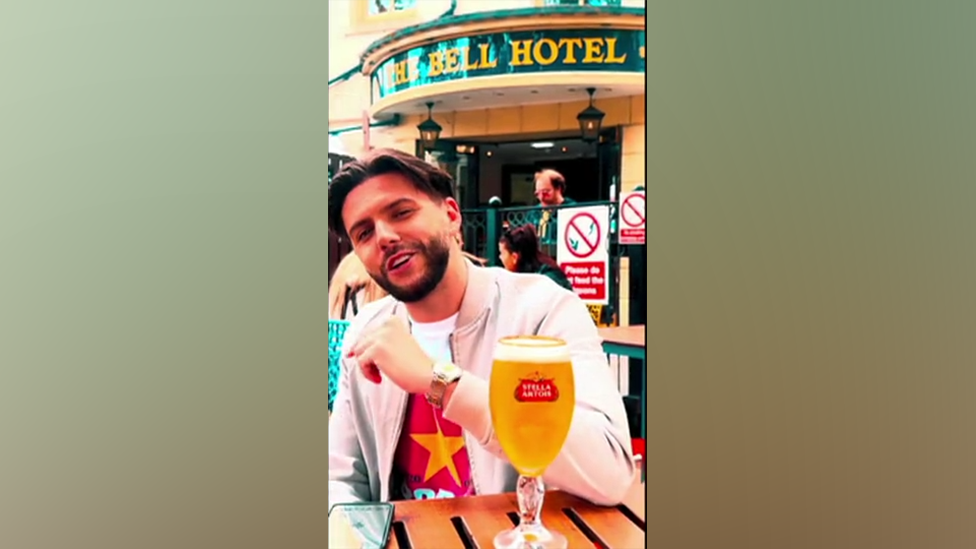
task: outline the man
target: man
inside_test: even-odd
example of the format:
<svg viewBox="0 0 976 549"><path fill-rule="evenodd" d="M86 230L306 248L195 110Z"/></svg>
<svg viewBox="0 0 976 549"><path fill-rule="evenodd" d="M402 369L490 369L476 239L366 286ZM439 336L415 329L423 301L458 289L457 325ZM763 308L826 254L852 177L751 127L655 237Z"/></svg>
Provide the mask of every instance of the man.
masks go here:
<svg viewBox="0 0 976 549"><path fill-rule="evenodd" d="M565 178L557 171L550 169L543 169L535 174L535 196L539 200L540 210L532 213L531 220L536 227L540 242L544 244L552 244L556 239L557 211L554 207L571 205L576 203L573 199L565 196L566 185Z"/></svg>
<svg viewBox="0 0 976 549"><path fill-rule="evenodd" d="M535 174L535 195L542 207L552 207L564 204L575 204L574 200L565 196L566 186L565 178L557 171L550 169L543 169Z"/></svg>
<svg viewBox="0 0 976 549"><path fill-rule="evenodd" d="M346 331L339 388L330 423L329 456L329 506L342 502L458 497L515 491L517 474L505 457L491 425L488 384L496 341L503 336L537 334L563 338L570 347L576 379L576 408L565 448L543 476L544 483L600 504L619 504L635 474L626 414L592 320L581 299L540 275L508 273L502 269L478 267L463 257L459 241L461 216L450 175L408 154L390 150L379 150L344 166L329 187L329 229L350 242L369 273L391 295L363 308Z"/></svg>

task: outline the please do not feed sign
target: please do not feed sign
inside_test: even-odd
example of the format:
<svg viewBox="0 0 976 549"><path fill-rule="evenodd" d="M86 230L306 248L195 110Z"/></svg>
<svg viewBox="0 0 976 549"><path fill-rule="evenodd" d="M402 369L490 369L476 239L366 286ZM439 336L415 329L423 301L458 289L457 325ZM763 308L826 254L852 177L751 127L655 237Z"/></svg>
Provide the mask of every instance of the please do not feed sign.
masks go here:
<svg viewBox="0 0 976 549"><path fill-rule="evenodd" d="M602 205L561 209L558 216L557 261L571 283L575 291L586 304L608 304L609 284L608 278L609 262L608 244L610 211L609 206Z"/></svg>

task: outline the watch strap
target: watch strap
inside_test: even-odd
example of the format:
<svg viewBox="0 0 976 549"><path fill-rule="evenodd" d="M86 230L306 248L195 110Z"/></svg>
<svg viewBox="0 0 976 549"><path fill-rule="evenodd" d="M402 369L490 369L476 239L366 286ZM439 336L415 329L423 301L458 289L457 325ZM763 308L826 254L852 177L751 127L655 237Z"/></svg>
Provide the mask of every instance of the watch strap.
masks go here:
<svg viewBox="0 0 976 549"><path fill-rule="evenodd" d="M454 365L438 363L433 366L431 383L425 398L434 408L442 408L444 396L449 386L459 380L462 371Z"/></svg>

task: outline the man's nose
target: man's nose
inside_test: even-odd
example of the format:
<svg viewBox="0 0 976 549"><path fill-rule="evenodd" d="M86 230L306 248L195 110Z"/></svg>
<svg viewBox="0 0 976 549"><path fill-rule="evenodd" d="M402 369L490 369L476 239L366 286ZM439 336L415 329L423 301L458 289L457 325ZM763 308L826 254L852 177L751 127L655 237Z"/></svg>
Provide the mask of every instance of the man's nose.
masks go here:
<svg viewBox="0 0 976 549"><path fill-rule="evenodd" d="M376 224L375 228L377 240L381 248L385 249L399 242L400 240L399 236L392 226L382 222Z"/></svg>

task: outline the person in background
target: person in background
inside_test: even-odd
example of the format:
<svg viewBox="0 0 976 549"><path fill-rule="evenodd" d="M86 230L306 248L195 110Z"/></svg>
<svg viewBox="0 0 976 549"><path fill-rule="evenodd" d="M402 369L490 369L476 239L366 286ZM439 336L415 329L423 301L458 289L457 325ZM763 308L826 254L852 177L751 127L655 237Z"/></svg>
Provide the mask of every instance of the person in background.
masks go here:
<svg viewBox="0 0 976 549"><path fill-rule="evenodd" d="M477 266L484 267L487 263L487 259L479 257L471 253L462 251L462 255L467 259ZM463 251L464 243L463 236L460 231L457 236L457 240L459 245Z"/></svg>
<svg viewBox="0 0 976 549"><path fill-rule="evenodd" d="M506 269L513 272L541 274L548 277L567 290L573 291L572 285L556 261L539 249L539 243L534 227L530 224L526 224L507 231L501 237L499 243L499 258Z"/></svg>
<svg viewBox="0 0 976 549"><path fill-rule="evenodd" d="M474 264L480 267L483 267L487 265L487 259L481 258L472 254L467 252L463 252L464 257L470 261Z"/></svg>
<svg viewBox="0 0 976 549"><path fill-rule="evenodd" d="M351 321L361 308L388 295L386 291L382 288L370 277L361 261L354 253L347 253L340 262L332 276L329 286L329 320ZM337 394L340 372L339 360L331 355L338 355L337 349L330 349L329 372L329 418Z"/></svg>
<svg viewBox="0 0 976 549"><path fill-rule="evenodd" d="M535 195L542 207L550 207L559 206L565 204L576 204L573 199L565 196L566 186L565 178L558 171L551 169L543 169L535 174Z"/></svg>
<svg viewBox="0 0 976 549"><path fill-rule="evenodd" d="M496 268L481 268L465 257L461 248L462 216L450 174L412 155L391 149L376 149L361 159L345 164L328 187L328 223L334 235L349 240L371 277L391 295L362 308L347 330L342 354L340 384L329 429L329 507L337 503L439 498L515 492L518 474L504 453L492 425L489 403L489 379L493 366L494 345L502 336L537 335L563 339L570 349L576 390L572 424L560 454L544 473L544 484L601 505L620 504L636 474L626 413L598 333L582 300L539 276L520 275Z"/></svg>
<svg viewBox="0 0 976 549"><path fill-rule="evenodd" d="M555 242L558 210L556 207L576 204L575 200L565 196L566 182L562 174L552 169L543 169L535 174L535 195L539 202L540 209L531 216L533 224L537 226L537 233L541 241L548 244Z"/></svg>
<svg viewBox="0 0 976 549"><path fill-rule="evenodd" d="M387 292L371 278L359 258L353 253L348 253L343 257L332 276L329 286L329 318L333 320L351 320L363 306L386 296Z"/></svg>

